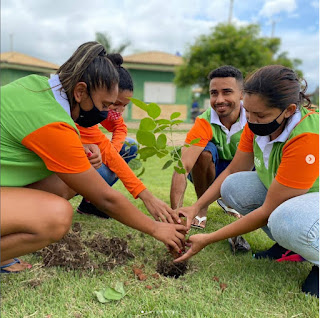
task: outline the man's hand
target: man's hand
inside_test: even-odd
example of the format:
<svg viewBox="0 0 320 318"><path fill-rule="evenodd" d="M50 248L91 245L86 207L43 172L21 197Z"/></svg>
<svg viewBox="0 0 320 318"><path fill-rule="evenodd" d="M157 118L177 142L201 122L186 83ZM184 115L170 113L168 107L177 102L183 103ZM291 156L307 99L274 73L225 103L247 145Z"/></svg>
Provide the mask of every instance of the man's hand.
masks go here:
<svg viewBox="0 0 320 318"><path fill-rule="evenodd" d="M97 145L93 144L83 144L84 149L87 156L91 165L96 169L100 168L102 164L102 159L99 147Z"/></svg>
<svg viewBox="0 0 320 318"><path fill-rule="evenodd" d="M198 235L194 235L190 236L186 243L186 246L190 247L187 252L180 257L174 260L175 263L184 261L190 258L194 255L196 254L209 244L208 234L196 234Z"/></svg>
<svg viewBox="0 0 320 318"><path fill-rule="evenodd" d="M179 217L175 211L170 208L167 204L154 196L146 189L139 194L139 198L143 201L147 209L156 221L160 221L168 223L181 223L181 221Z"/></svg>

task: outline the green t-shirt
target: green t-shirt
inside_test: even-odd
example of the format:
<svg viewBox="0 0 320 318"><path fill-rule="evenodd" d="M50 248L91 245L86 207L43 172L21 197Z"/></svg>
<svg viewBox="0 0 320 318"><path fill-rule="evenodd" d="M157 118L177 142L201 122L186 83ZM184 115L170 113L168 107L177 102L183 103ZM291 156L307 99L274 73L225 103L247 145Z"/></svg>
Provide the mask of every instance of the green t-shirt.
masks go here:
<svg viewBox="0 0 320 318"><path fill-rule="evenodd" d="M37 154L26 147L22 144L23 140L30 134L42 127L55 122L65 123L73 128L76 132L78 131L70 115L56 100L48 82L48 78L36 75L31 75L17 80L7 85L1 87L1 120L0 124L1 134L0 148L1 152L0 156L1 164L1 186L23 186L43 179L54 172L48 170L43 160Z"/></svg>

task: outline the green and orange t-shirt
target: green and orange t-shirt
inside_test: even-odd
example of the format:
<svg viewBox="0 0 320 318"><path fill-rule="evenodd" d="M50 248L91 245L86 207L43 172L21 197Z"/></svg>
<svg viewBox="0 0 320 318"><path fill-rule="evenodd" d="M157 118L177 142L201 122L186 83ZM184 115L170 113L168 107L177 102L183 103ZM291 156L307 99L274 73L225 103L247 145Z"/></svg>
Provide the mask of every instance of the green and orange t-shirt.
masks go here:
<svg viewBox="0 0 320 318"><path fill-rule="evenodd" d="M61 89L61 85L58 75L54 75L50 79L36 75L30 75L1 87L1 138L0 143L1 159L1 186L10 186L21 187L43 179L56 172L65 173L80 173L88 170L91 166L83 148L77 128L70 114L70 106L65 92ZM131 194L135 197L146 188L134 174L110 142L104 147L111 163L110 168L117 174Z"/></svg>
<svg viewBox="0 0 320 318"><path fill-rule="evenodd" d="M185 141L188 145L193 140L200 138L199 142L194 144L195 146L204 147L209 143L207 142L212 142L217 148L220 159L227 160L231 161L233 158L237 149L240 139L241 134L246 123L246 118L245 111L243 107L241 101L240 106L240 115L236 122L231 126L230 130L225 127L221 122L217 113L211 108L208 109L202 114L197 117L195 123L191 129L188 133Z"/></svg>
<svg viewBox="0 0 320 318"><path fill-rule="evenodd" d="M288 187L300 189L311 189L307 192L319 192L319 113L310 112L306 109L302 107L301 111L297 111L289 120L283 132L274 140L270 141L269 136L255 136L246 124L242 134L238 149L244 152L253 152L254 156L254 162L256 170L260 179L267 189L268 189L275 178L279 183Z"/></svg>
<svg viewBox="0 0 320 318"><path fill-rule="evenodd" d="M86 156L76 127L70 115L70 107L64 107L57 101L46 77L31 75L1 87L1 141L0 145L1 155L1 186L24 186L43 179L55 172L68 173L79 173L88 170L91 166ZM69 105L66 98L65 102Z"/></svg>

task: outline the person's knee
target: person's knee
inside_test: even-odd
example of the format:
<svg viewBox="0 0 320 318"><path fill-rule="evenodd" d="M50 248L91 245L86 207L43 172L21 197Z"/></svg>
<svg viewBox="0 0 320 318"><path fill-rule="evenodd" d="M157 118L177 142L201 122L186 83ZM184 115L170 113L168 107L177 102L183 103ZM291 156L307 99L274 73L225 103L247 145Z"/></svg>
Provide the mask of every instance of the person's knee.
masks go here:
<svg viewBox="0 0 320 318"><path fill-rule="evenodd" d="M228 196L229 195L235 193L239 190L239 186L238 182L235 182L235 176L236 175L232 174L228 176L227 176L225 180L223 182L220 189L220 193L222 198L227 198Z"/></svg>
<svg viewBox="0 0 320 318"><path fill-rule="evenodd" d="M46 237L51 243L58 241L66 234L67 234L71 226L72 222L73 213L73 209L71 205L68 201L63 199L59 200L55 200L55 202L51 204L51 207L49 212L50 216L46 218L46 220L42 223L45 223L43 227L42 235Z"/></svg>
<svg viewBox="0 0 320 318"><path fill-rule="evenodd" d="M195 164L195 167L200 169L204 169L205 167L209 167L210 165L214 165L212 161L212 156L211 152L207 151L203 151L199 156Z"/></svg>

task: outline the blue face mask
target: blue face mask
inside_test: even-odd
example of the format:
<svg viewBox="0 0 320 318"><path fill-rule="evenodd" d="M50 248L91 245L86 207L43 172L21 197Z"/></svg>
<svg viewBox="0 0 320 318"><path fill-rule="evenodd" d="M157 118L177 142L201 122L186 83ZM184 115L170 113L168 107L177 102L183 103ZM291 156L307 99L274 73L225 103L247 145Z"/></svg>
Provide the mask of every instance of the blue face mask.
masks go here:
<svg viewBox="0 0 320 318"><path fill-rule="evenodd" d="M87 111L83 110L79 104L80 109L80 113L78 118L74 121L78 124L83 127L91 127L101 122L106 119L108 115L108 111L101 111L95 106L93 101L91 97L91 95L89 95L91 99L93 104L93 108L91 110Z"/></svg>
<svg viewBox="0 0 320 318"><path fill-rule="evenodd" d="M255 135L262 136L266 136L271 134L277 130L281 125L283 121L279 124L277 121L277 120L284 111L285 109L273 120L274 121L264 124L252 123L248 121L248 125L250 129Z"/></svg>

